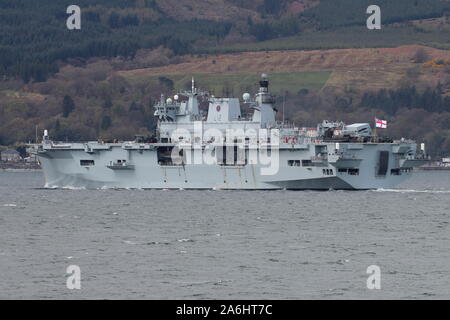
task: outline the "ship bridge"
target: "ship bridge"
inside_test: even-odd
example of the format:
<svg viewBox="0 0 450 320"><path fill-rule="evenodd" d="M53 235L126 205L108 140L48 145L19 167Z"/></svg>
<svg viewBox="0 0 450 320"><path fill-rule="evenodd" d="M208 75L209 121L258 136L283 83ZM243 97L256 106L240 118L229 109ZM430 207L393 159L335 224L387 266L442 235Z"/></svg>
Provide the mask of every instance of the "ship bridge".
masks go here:
<svg viewBox="0 0 450 320"><path fill-rule="evenodd" d="M182 129L186 130L190 133L194 133L194 126L195 122L201 121L203 130L213 128L222 131L229 129L240 129L244 130L251 129L257 130L262 128L269 129L278 127L275 118L276 110L273 105L274 101L274 97L269 91L269 83L267 75L263 74L259 83L260 87L258 92L252 101L248 92L242 96L245 104L249 105L253 112L251 119L243 119L241 112L240 100L236 98L218 98L210 95L206 92L198 91L193 78L191 91L185 91L167 99L162 95L160 101L154 106L155 110L154 115L158 117L158 129L161 141L169 142L173 131ZM208 99L209 103L208 111L206 116L199 108L199 99L202 97ZM179 95L187 97L187 101L180 101Z"/></svg>

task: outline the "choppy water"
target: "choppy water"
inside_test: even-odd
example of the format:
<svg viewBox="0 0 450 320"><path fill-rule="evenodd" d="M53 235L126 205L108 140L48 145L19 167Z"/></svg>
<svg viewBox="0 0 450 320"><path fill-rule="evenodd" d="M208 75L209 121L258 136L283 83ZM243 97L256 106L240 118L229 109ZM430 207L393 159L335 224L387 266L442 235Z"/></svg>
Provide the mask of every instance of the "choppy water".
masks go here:
<svg viewBox="0 0 450 320"><path fill-rule="evenodd" d="M331 299L450 298L450 172L419 172L399 190L387 190L352 192L340 191L319 192L307 191L203 191L54 190L42 189L43 178L41 173L16 173L0 172L0 299L18 298L109 299L123 298L176 299L289 299L320 298ZM71 263L81 267L81 290L66 289L66 269ZM381 269L381 290L369 290L366 286L366 267L377 264Z"/></svg>

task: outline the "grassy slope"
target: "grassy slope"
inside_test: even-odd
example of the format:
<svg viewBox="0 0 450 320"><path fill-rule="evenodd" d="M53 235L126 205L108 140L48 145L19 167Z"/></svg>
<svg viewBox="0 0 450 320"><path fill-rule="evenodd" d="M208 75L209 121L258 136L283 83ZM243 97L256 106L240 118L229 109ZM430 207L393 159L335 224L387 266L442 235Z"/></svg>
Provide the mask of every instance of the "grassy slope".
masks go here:
<svg viewBox="0 0 450 320"><path fill-rule="evenodd" d="M256 90L257 82L260 78L260 73L254 72L244 72L240 73L214 74L202 73L184 74L134 75L129 73L125 74L125 78L132 84L146 83L149 85L155 85L159 82L158 78L161 76L169 77L174 82L174 86L177 91L185 89L190 86L192 75L195 79L198 87L205 89L216 95L224 95L239 96L244 92L249 91L253 92ZM286 72L270 73L270 79L272 83L271 91L278 93L285 91L293 92L297 92L301 89L317 90L322 88L331 75L331 71L311 71L309 72Z"/></svg>
<svg viewBox="0 0 450 320"><path fill-rule="evenodd" d="M420 46L405 46L397 48L325 50L303 51L293 51L249 52L202 57L187 57L185 62L167 66L118 72L123 76L133 82L157 81L158 76L164 76L174 80L176 88L182 88L185 83L189 82L191 76L195 75L201 85L205 88L214 89L218 95L222 93L221 84L233 89L233 93L240 95L247 85L255 83L259 74L265 72L270 74L275 91L281 88L293 92L298 92L299 88L320 89L326 82L327 86L365 90L365 89L392 88L397 87L409 69L419 67L411 59ZM423 76L428 76L427 81L430 85L435 85L439 82L444 83L444 74L438 70L422 68ZM429 57L439 59L450 59L450 51L427 48Z"/></svg>

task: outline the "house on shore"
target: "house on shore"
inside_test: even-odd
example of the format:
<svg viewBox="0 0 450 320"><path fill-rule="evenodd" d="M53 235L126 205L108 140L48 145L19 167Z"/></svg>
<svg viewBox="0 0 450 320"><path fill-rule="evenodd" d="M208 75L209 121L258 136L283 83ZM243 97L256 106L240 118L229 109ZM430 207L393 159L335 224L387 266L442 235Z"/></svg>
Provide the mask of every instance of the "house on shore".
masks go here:
<svg viewBox="0 0 450 320"><path fill-rule="evenodd" d="M445 157L447 158L442 158L442 166L447 167L449 167L450 169L450 157Z"/></svg>
<svg viewBox="0 0 450 320"><path fill-rule="evenodd" d="M8 150L1 151L0 154L0 160L4 162L18 162L22 159L19 152L13 149L6 149Z"/></svg>

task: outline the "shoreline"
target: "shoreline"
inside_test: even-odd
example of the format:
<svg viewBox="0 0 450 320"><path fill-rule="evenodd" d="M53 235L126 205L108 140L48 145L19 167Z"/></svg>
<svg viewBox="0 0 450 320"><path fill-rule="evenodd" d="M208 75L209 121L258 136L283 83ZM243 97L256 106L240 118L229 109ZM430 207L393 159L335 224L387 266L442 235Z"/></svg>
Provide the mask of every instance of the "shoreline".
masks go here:
<svg viewBox="0 0 450 320"><path fill-rule="evenodd" d="M43 170L39 168L0 168L0 172L39 172Z"/></svg>
<svg viewBox="0 0 450 320"><path fill-rule="evenodd" d="M15 171L19 172L24 171L33 171L42 170L42 169L41 165L37 162L11 162L1 161L0 164L0 171L10 171L14 172Z"/></svg>

